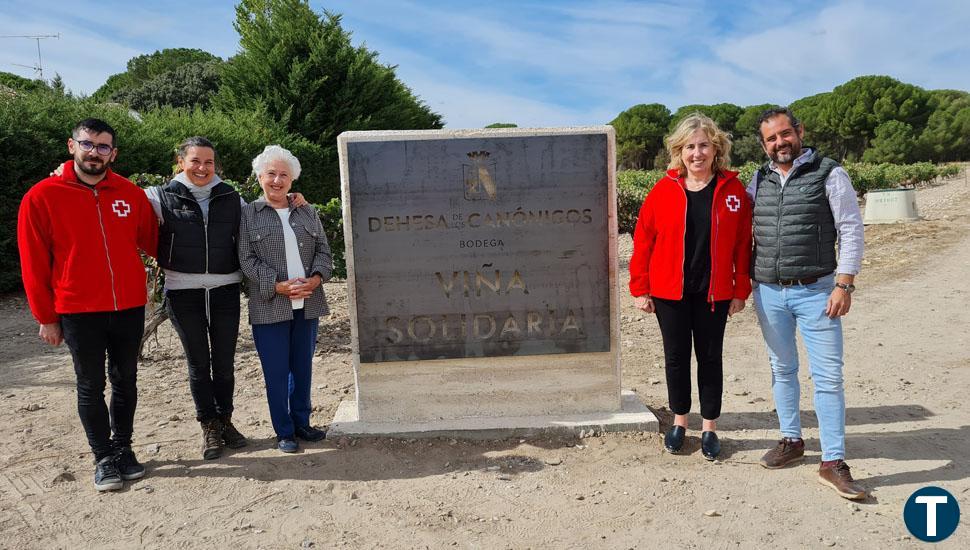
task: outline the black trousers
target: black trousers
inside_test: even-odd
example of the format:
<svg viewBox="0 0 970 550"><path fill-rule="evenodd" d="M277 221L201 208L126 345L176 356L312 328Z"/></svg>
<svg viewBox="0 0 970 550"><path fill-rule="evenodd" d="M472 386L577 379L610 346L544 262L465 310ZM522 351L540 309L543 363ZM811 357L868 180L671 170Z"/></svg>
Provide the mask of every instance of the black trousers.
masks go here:
<svg viewBox="0 0 970 550"><path fill-rule="evenodd" d="M64 339L72 355L76 376L78 413L96 461L108 456L117 448L131 445L135 410L137 403L137 359L144 328L145 311L144 306L115 312L98 312L61 315L61 325ZM106 372L105 363L107 357L107 377L111 385L110 409L105 403Z"/></svg>
<svg viewBox="0 0 970 550"><path fill-rule="evenodd" d="M166 292L166 305L172 324L180 338L187 358L190 390L195 404L197 420L202 421L231 413L233 409L234 375L234 358L239 331L240 313L240 284L230 284L207 290L203 289L170 290Z"/></svg>
<svg viewBox="0 0 970 550"><path fill-rule="evenodd" d="M675 414L687 414L691 407L691 351L692 343L698 366L697 376L701 415L704 419L715 420L720 416L723 390L722 365L723 339L730 300L715 302L713 312L705 293L688 293L680 300L653 299L664 345L665 369L670 409Z"/></svg>

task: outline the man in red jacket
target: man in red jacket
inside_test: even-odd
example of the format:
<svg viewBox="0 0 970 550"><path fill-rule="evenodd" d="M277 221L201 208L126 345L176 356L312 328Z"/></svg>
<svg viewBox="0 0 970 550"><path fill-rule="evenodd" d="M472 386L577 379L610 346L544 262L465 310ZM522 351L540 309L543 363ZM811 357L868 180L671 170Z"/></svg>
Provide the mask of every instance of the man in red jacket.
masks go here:
<svg viewBox="0 0 970 550"><path fill-rule="evenodd" d="M131 450L134 412L137 400L136 375L137 358L143 331L147 295L146 274L138 249L154 256L157 243L158 223L143 191L109 169L117 154L114 131L106 122L91 118L78 123L66 145L74 160L65 163L62 175L49 177L32 187L22 199L18 219L18 238L24 286L32 313L40 325L39 337L54 347L65 341L74 359L79 415L96 461L95 488L100 491L121 489L125 480L139 479L146 472ZM111 384L110 411L104 400L106 355L108 360L107 376Z"/></svg>

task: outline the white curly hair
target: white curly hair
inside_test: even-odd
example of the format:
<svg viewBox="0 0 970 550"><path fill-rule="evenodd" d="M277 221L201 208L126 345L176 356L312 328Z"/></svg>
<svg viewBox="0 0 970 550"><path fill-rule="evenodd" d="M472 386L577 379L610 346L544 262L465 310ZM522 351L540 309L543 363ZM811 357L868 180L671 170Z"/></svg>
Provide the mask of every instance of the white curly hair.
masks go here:
<svg viewBox="0 0 970 550"><path fill-rule="evenodd" d="M252 162L253 171L258 176L265 170L270 163L276 160L280 160L285 162L290 166L291 177L294 181L298 179L301 173L301 166L299 160L288 150L278 145L267 145L261 153L254 158Z"/></svg>

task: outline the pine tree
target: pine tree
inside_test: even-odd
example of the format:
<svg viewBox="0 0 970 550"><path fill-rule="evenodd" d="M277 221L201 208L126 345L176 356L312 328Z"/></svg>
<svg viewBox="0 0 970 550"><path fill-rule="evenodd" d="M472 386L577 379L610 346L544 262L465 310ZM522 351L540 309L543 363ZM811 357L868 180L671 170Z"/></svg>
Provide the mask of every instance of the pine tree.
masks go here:
<svg viewBox="0 0 970 550"><path fill-rule="evenodd" d="M340 16L329 12L319 17L305 0L243 0L237 6L234 26L240 36L241 51L223 67L220 91L213 100L213 105L224 110L264 107L270 115L282 121L290 131L320 145L324 152L324 175L330 179L333 196L337 195L339 176L336 148L336 135L347 130L413 129L442 128L442 119L413 94L395 75L395 67L382 64L378 61L376 52L352 45L349 33L342 28Z"/></svg>

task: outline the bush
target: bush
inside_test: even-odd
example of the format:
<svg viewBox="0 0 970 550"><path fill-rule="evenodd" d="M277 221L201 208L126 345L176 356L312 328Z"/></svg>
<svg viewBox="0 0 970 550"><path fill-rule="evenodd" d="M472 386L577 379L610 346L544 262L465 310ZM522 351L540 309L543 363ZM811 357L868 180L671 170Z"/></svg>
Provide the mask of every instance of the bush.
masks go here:
<svg viewBox="0 0 970 550"><path fill-rule="evenodd" d="M647 194L653 186L665 173L661 170L624 170L617 173L617 210L618 232L623 233L632 233L635 227L640 208Z"/></svg>
<svg viewBox="0 0 970 550"><path fill-rule="evenodd" d="M0 188L7 199L0 204L0 293L15 290L22 286L16 238L17 214L22 197L32 185L45 178L61 162L69 158L66 143L74 124L88 116L96 116L114 122L128 116L126 111L118 107L83 104L69 97L49 91L41 91L34 93L8 96L0 95L0 147L4 153L0 158Z"/></svg>
<svg viewBox="0 0 970 550"><path fill-rule="evenodd" d="M940 174L939 174L941 178L951 178L956 176L960 174L962 170L961 166L957 164L948 164L940 167Z"/></svg>
<svg viewBox="0 0 970 550"><path fill-rule="evenodd" d="M738 178L743 186L747 187L756 171L763 165L756 162L748 162L739 167L733 169L738 171Z"/></svg>
<svg viewBox="0 0 970 550"><path fill-rule="evenodd" d="M877 189L889 189L908 185L912 186L933 181L938 177L945 177L953 171L947 166L938 166L928 162L919 162L904 165L885 163L847 163L843 165L848 173L857 192L861 196L870 190ZM959 174L959 166L955 172Z"/></svg>
<svg viewBox="0 0 970 550"><path fill-rule="evenodd" d="M343 232L342 205L339 198L333 198L325 204L314 204L323 225L331 251L333 262L333 277L340 278L347 278L345 254L345 242Z"/></svg>
<svg viewBox="0 0 970 550"><path fill-rule="evenodd" d="M220 154L223 179L244 183L236 186L249 201L259 194L251 175L251 161L267 144L276 143L291 150L300 159L303 171L296 189L304 194L309 202L325 204L339 193L339 188L323 184L321 147L289 133L262 110L226 112L164 108L140 116L117 104L98 104L89 99L78 99L48 91L25 94L0 95L0 145L5 153L0 159L0 189L11 199L0 204L0 293L21 288L19 260L16 243L16 218L21 198L30 186L43 179L60 163L70 158L66 145L71 130L78 121L88 117L102 118L114 127L119 154L113 169L123 175L129 175L142 187L167 182L173 172L175 147L184 138L194 135L204 135L212 140Z"/></svg>

